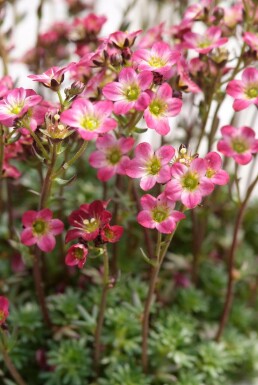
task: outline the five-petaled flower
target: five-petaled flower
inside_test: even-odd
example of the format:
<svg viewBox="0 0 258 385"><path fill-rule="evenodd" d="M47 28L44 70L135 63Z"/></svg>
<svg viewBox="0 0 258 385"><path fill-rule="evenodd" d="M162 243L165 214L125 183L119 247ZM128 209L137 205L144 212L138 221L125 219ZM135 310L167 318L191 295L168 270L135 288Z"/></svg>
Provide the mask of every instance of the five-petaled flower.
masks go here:
<svg viewBox="0 0 258 385"><path fill-rule="evenodd" d="M104 136L99 136L96 142L97 151L92 152L89 158L89 162L92 167L99 169L97 175L100 181L106 181L113 177L116 174L125 174L124 165L129 159L129 158L126 154L131 150L134 144L134 139L131 137L123 137L116 139L113 135L109 134L105 134Z"/></svg>
<svg viewBox="0 0 258 385"><path fill-rule="evenodd" d="M42 99L42 97L36 94L34 90L21 88L17 88L8 92L2 100L0 100L0 122L4 125L9 127L13 126L15 119L20 118L32 107L40 103Z"/></svg>
<svg viewBox="0 0 258 385"><path fill-rule="evenodd" d="M165 193L168 199L174 201L181 200L184 206L190 209L195 207L201 203L203 196L209 195L214 189L214 185L211 181L206 175L207 169L207 165L205 159L195 158L191 163L189 167L183 164L177 162L172 165L171 170L172 180L168 182L165 188Z"/></svg>
<svg viewBox="0 0 258 385"><path fill-rule="evenodd" d="M125 68L120 72L118 82L113 82L106 85L103 89L103 93L106 98L115 102L114 105L114 112L117 114L125 114L131 110L131 109L135 109L140 111L145 109L149 105L150 97L147 92L143 92L150 87L152 83L153 77L152 73L148 71L142 71L141 73L137 74L134 69L130 68Z"/></svg>
<svg viewBox="0 0 258 385"><path fill-rule="evenodd" d="M205 34L203 35L197 33L191 32L189 32L184 35L185 47L195 49L198 53L205 54L209 53L211 50L224 44L229 40L226 38L221 37L222 32L220 28L215 26L212 26L206 30Z"/></svg>
<svg viewBox="0 0 258 385"><path fill-rule="evenodd" d="M83 268L84 265L86 261L88 253L88 249L82 244L73 244L68 250L65 259L65 264L68 266L74 266L78 265L79 269Z"/></svg>
<svg viewBox="0 0 258 385"><path fill-rule="evenodd" d="M5 322L7 317L8 317L9 313L9 302L7 298L3 296L0 296L0 326Z"/></svg>
<svg viewBox="0 0 258 385"><path fill-rule="evenodd" d="M258 105L258 69L253 67L249 67L244 70L242 74L242 80L233 80L228 83L226 90L227 93L235 99L233 103L233 107L235 111L239 111L244 109L248 107L252 104Z"/></svg>
<svg viewBox="0 0 258 385"><path fill-rule="evenodd" d="M172 50L168 44L164 42L157 42L152 46L151 50L145 49L140 49L135 51L132 57L133 62L137 64L139 71L145 71L145 70L157 72L164 76L164 78L168 77L171 71L171 67L180 59L181 53L176 50Z"/></svg>
<svg viewBox="0 0 258 385"><path fill-rule="evenodd" d="M252 154L258 153L258 139L255 139L255 132L252 128L248 127L242 127L238 128L229 125L222 127L221 131L223 138L219 141L217 146L218 150L226 156L231 157L239 164L244 165L249 163L252 159Z"/></svg>
<svg viewBox="0 0 258 385"><path fill-rule="evenodd" d="M145 191L149 190L157 183L165 183L169 181L170 177L170 168L169 163L175 154L175 149L169 145L161 146L155 153L149 143L144 142L136 146L135 151L135 158L125 163L125 170L126 174L132 178L141 178L140 187Z"/></svg>
<svg viewBox="0 0 258 385"><path fill-rule="evenodd" d="M51 252L54 248L56 243L55 236L61 234L64 228L63 222L58 219L53 219L53 212L49 209L46 208L39 211L30 210L24 213L22 217L22 223L25 228L21 234L21 241L24 245L28 246L37 245L42 251L47 252Z"/></svg>
<svg viewBox="0 0 258 385"><path fill-rule="evenodd" d="M205 176L214 184L219 185L223 185L227 184L229 180L229 176L227 172L221 168L222 166L222 161L221 157L218 153L214 152L210 152L205 156L204 160L206 161L207 168Z"/></svg>
<svg viewBox="0 0 258 385"><path fill-rule="evenodd" d="M64 111L61 115L61 122L62 122L74 128L76 128L80 136L85 140L91 140L97 138L99 134L102 134L114 129L117 127L117 122L113 119L109 117L111 115L113 108L113 103L110 101L100 101L93 104L89 100L78 98L73 103L71 109Z"/></svg>
<svg viewBox="0 0 258 385"><path fill-rule="evenodd" d="M185 216L181 211L174 210L175 206L175 202L168 200L166 196L162 193L156 198L149 194L145 195L141 198L141 205L143 209L138 215L137 218L138 223L144 227L153 229L156 228L160 233L169 234L173 232L176 228L177 224L181 219L185 218Z"/></svg>
<svg viewBox="0 0 258 385"><path fill-rule="evenodd" d="M68 218L70 225L75 228L70 230L67 233L65 241L66 243L77 238L81 238L85 241L90 241L94 240L99 236L100 230L105 225L111 221L112 215L110 212L105 209L106 205L101 200L97 200L89 204L85 204L81 205L79 209L72 212Z"/></svg>
<svg viewBox="0 0 258 385"><path fill-rule="evenodd" d="M163 83L156 92L150 91L149 92L151 100L148 107L144 113L144 118L148 127L154 130L161 135L165 135L169 133L170 129L169 118L177 115L180 113L182 105L182 100L178 98L172 96L172 88L167 83Z"/></svg>

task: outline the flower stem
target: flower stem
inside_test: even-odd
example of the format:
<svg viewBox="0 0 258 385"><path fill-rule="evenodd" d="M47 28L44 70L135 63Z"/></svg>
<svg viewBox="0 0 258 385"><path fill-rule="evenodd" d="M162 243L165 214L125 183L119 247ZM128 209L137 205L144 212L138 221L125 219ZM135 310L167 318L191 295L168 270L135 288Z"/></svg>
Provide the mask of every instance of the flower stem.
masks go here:
<svg viewBox="0 0 258 385"><path fill-rule="evenodd" d="M41 142L39 138L35 133L30 127L29 125L27 126L26 127L37 144L45 158L47 161L49 158L49 156L46 150Z"/></svg>
<svg viewBox="0 0 258 385"><path fill-rule="evenodd" d="M83 154L87 147L88 143L87 141L83 141L83 142L80 148L79 149L71 159L63 164L55 174L53 174L53 178L55 178L62 174L63 172L69 168L72 164L76 162L79 157Z"/></svg>
<svg viewBox="0 0 258 385"><path fill-rule="evenodd" d="M4 362L9 371L11 375L18 385L27 385L26 383L21 376L14 365L6 349L7 348L4 348L1 350Z"/></svg>
<svg viewBox="0 0 258 385"><path fill-rule="evenodd" d="M110 287L109 284L109 261L106 244L104 247L104 264L103 283L101 299L98 316L97 325L95 332L95 339L94 343L95 347L94 356L94 360L96 372L98 375L99 368L101 349L101 336L104 320L107 298L108 291Z"/></svg>
<svg viewBox="0 0 258 385"><path fill-rule="evenodd" d="M53 144L52 150L52 154L50 164L49 164L46 176L44 180L43 186L40 199L39 206L39 210L40 210L46 207L47 203L51 190L52 183L54 178L52 177L57 156L56 149L56 144Z"/></svg>
<svg viewBox="0 0 258 385"><path fill-rule="evenodd" d="M232 242L229 253L228 264L228 279L226 297L222 314L218 330L215 337L215 341L219 342L224 331L229 316L233 301L234 293L233 294L234 288L234 274L235 254L237 245L238 237L238 233L241 226L244 214L245 209L249 199L258 181L258 175L248 189L244 200L240 206L235 223Z"/></svg>
<svg viewBox="0 0 258 385"><path fill-rule="evenodd" d="M147 297L144 308L143 318L142 325L142 366L145 373L147 373L148 369L148 344L149 326L149 322L151 307L153 302L153 298L158 276L160 269L169 246L173 238L176 228L173 233L168 235L167 236L162 248L162 239L161 234L158 233L158 236L156 252L156 258L157 264L154 266L152 268L149 286Z"/></svg>

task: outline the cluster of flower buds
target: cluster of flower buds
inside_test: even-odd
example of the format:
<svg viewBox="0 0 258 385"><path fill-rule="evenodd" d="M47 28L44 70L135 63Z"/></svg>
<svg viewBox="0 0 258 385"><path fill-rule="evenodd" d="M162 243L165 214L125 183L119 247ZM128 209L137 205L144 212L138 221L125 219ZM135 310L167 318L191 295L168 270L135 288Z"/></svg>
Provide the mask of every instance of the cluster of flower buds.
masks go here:
<svg viewBox="0 0 258 385"><path fill-rule="evenodd" d="M81 269L85 263L88 253L89 242L93 243L94 247L99 247L106 243L114 243L120 240L123 233L123 227L116 225L110 225L112 215L110 211L106 210L108 202L97 200L89 204L84 204L79 207L79 209L72 212L69 217L69 222L73 229L68 230L65 241L67 243L73 240L77 239L79 242L71 246L68 250L65 261L68 266L78 265Z"/></svg>

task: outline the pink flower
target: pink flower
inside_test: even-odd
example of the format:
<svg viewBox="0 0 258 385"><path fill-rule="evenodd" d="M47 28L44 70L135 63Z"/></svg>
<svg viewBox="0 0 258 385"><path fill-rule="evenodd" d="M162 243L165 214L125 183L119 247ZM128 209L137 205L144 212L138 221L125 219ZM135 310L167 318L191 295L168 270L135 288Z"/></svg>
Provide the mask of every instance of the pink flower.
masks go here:
<svg viewBox="0 0 258 385"><path fill-rule="evenodd" d="M9 314L9 302L7 298L3 296L0 296L0 326L4 323Z"/></svg>
<svg viewBox="0 0 258 385"><path fill-rule="evenodd" d="M220 185L224 185L228 183L229 179L229 177L228 173L221 168L222 166L222 160L219 154L215 152L210 152L205 156L204 160L206 161L207 168L205 176L214 184Z"/></svg>
<svg viewBox="0 0 258 385"><path fill-rule="evenodd" d="M83 30L81 29L84 28L85 29L85 33L96 34L98 34L103 26L107 19L105 16L99 16L93 13L89 14L83 18L75 18L75 19L72 25L73 29L74 30L78 29L78 34L82 34Z"/></svg>
<svg viewBox="0 0 258 385"><path fill-rule="evenodd" d="M250 46L252 50L257 52L258 50L258 35L257 33L245 32L243 36L243 38L244 42Z"/></svg>
<svg viewBox="0 0 258 385"><path fill-rule="evenodd" d="M178 115L180 113L182 105L182 99L172 97L172 89L167 83L163 83L158 89L156 93L149 91L151 99L149 106L144 113L144 118L149 128L154 129L161 135L165 135L169 133L170 129L169 120L168 118Z"/></svg>
<svg viewBox="0 0 258 385"><path fill-rule="evenodd" d="M235 28L236 25L241 23L243 19L243 12L244 10L242 2L237 3L239 4L234 4L234 5L228 8L224 8L224 24L229 28Z"/></svg>
<svg viewBox="0 0 258 385"><path fill-rule="evenodd" d="M66 243L72 240L77 238L81 238L86 241L91 241L97 238L99 234L101 228L110 222L112 215L109 211L105 210L106 205L101 200L97 200L89 204L85 204L81 205L79 209L72 212L68 219L69 219L69 224L75 228L70 230L67 233L65 241Z"/></svg>
<svg viewBox="0 0 258 385"><path fill-rule="evenodd" d="M136 30L138 31L131 32L117 31L109 35L109 39L108 37L109 42L113 44L116 48L120 48L121 49L133 46L134 42L137 37L142 31L143 30Z"/></svg>
<svg viewBox="0 0 258 385"><path fill-rule="evenodd" d="M65 264L68 266L73 266L78 265L79 269L83 268L84 265L86 261L88 253L88 250L84 245L80 244L73 244L68 250L65 259Z"/></svg>
<svg viewBox="0 0 258 385"><path fill-rule="evenodd" d="M113 82L106 85L103 89L103 93L106 98L115 102L114 105L114 112L119 115L120 114L125 114L133 108L140 111L145 109L148 106L150 99L149 95L144 91L150 87L152 83L153 78L152 73L148 71L144 71L138 74L131 68L123 68L119 75L119 82Z"/></svg>
<svg viewBox="0 0 258 385"><path fill-rule="evenodd" d="M185 218L185 215L181 212L174 210L175 203L168 200L164 194L160 195L156 198L151 195L147 194L141 198L141 203L143 210L138 214L137 219L138 223L144 227L153 229L156 228L160 233L169 234L173 232L176 228L177 224L181 219Z"/></svg>
<svg viewBox="0 0 258 385"><path fill-rule="evenodd" d="M9 76L5 76L0 79L0 98L1 98L5 97L9 90L11 90L13 86L13 81L11 77Z"/></svg>
<svg viewBox="0 0 258 385"><path fill-rule="evenodd" d="M214 48L218 47L225 44L228 40L227 38L221 38L221 36L222 32L220 28L214 26L207 29L204 35L192 32L189 32L184 35L185 47L194 49L199 53L203 54L207 54L209 52Z"/></svg>
<svg viewBox="0 0 258 385"><path fill-rule="evenodd" d="M116 173L121 175L125 174L124 167L125 162L130 159L126 155L132 148L134 144L134 139L131 137L127 138L123 137L117 140L113 135L109 134L105 134L104 136L98 137L96 142L96 146L98 150L90 154L89 161L90 165L95 168L99 169L97 175L100 181L106 181L112 178Z"/></svg>
<svg viewBox="0 0 258 385"><path fill-rule="evenodd" d="M158 72L164 76L168 76L168 74L171 70L172 65L174 65L181 56L180 51L172 50L169 45L163 42L157 42L152 46L151 50L144 49L140 49L134 52L132 59L138 66L138 71L143 71L145 70Z"/></svg>
<svg viewBox="0 0 258 385"><path fill-rule="evenodd" d="M144 36L140 38L141 39L137 42L137 46L142 49L151 48L154 43L160 40L162 40L162 35L164 32L164 22L161 23L147 30Z"/></svg>
<svg viewBox="0 0 258 385"><path fill-rule="evenodd" d="M115 243L119 241L123 233L123 227L117 225L111 226L108 224L107 224L101 229L101 233L100 233L102 241L104 242Z"/></svg>
<svg viewBox="0 0 258 385"><path fill-rule="evenodd" d="M239 164L244 165L249 163L252 159L252 154L258 153L258 139L255 139L255 133L253 129L249 127L243 127L237 128L229 125L222 127L221 131L223 138L219 141L217 146L218 150L226 156L231 157Z"/></svg>
<svg viewBox="0 0 258 385"><path fill-rule="evenodd" d="M235 99L233 105L234 111L239 111L244 109L248 107L249 105L254 104L258 107L258 70L253 67L249 67L244 70L242 74L242 80L233 80L228 83L226 90L227 93Z"/></svg>
<svg viewBox="0 0 258 385"><path fill-rule="evenodd" d="M99 134L102 134L114 129L117 127L117 122L113 119L109 117L112 112L113 106L112 102L108 101L99 101L94 104L87 100L80 98L75 100L73 104L71 109L64 111L61 115L61 122L62 122L74 128L77 128L80 136L85 140L91 140L97 138Z"/></svg>
<svg viewBox="0 0 258 385"><path fill-rule="evenodd" d="M29 89L20 88L16 88L16 89L9 91L5 97L0 101L0 123L6 126L11 127L13 124L15 119L20 118L29 110L29 108L38 104L39 104L42 99L42 97L36 94L33 90Z"/></svg>
<svg viewBox="0 0 258 385"><path fill-rule="evenodd" d="M188 64L184 58L183 58L178 61L177 66L177 70L179 77L178 84L181 90L185 92L199 93L203 91L198 87L198 86L190 77ZM190 64L190 68L192 69L191 62Z"/></svg>
<svg viewBox="0 0 258 385"><path fill-rule="evenodd" d="M185 207L192 209L201 203L202 197L208 195L213 191L214 187L213 183L205 176L207 171L207 167L206 163L204 159L197 158L192 161L189 167L180 163L174 163L171 169L172 180L167 183L165 190L165 194L167 198L173 201L179 200L183 203Z"/></svg>
<svg viewBox="0 0 258 385"><path fill-rule="evenodd" d="M29 210L23 214L22 219L23 226L25 227L21 234L21 241L24 245L29 246L36 244L42 251L46 252L50 252L54 249L56 241L54 236L55 236L63 232L64 224L58 219L52 219L53 214L51 210L46 208L42 210L38 211Z"/></svg>
<svg viewBox="0 0 258 385"><path fill-rule="evenodd" d="M149 190L157 183L166 183L170 178L170 168L169 163L175 154L175 150L172 146L168 145L163 146L159 148L156 152L153 151L149 143L139 143L135 149L135 158L132 160L127 162L125 166L125 170L127 175L133 178L141 178L140 187L145 191Z"/></svg>
<svg viewBox="0 0 258 385"><path fill-rule="evenodd" d="M50 88L56 90L58 90L60 86L64 79L64 73L70 69L71 65L72 64L70 64L66 66L61 68L55 66L50 68L45 72L39 75L29 75L28 78L43 84L45 87Z"/></svg>

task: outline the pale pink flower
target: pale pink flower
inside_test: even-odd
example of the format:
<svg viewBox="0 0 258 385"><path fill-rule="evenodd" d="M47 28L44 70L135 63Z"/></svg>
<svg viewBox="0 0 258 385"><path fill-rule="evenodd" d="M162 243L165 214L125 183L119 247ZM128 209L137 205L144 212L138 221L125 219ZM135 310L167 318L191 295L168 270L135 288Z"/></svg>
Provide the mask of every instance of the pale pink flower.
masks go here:
<svg viewBox="0 0 258 385"><path fill-rule="evenodd" d="M161 23L147 30L144 36L140 38L138 42L137 43L137 47L142 49L151 48L154 43L162 40L162 35L164 32L164 22Z"/></svg>
<svg viewBox="0 0 258 385"><path fill-rule="evenodd" d="M13 126L14 120L23 116L29 109L31 107L39 104L42 99L42 97L36 94L34 90L21 88L17 88L8 92L6 96L0 101L0 122L4 125L9 127Z"/></svg>
<svg viewBox="0 0 258 385"><path fill-rule="evenodd" d="M121 175L125 174L124 166L125 162L129 160L129 158L126 154L131 150L134 144L134 139L131 137L126 138L124 137L117 139L111 134L106 134L97 138L96 143L97 151L92 152L89 158L89 162L92 167L99 169L97 175L99 180L106 181L112 178L116 173Z"/></svg>
<svg viewBox="0 0 258 385"><path fill-rule="evenodd" d="M221 157L218 153L214 152L209 152L205 157L204 159L206 162L207 169L205 174L208 179L214 184L219 185L223 185L227 184L229 180L229 176L227 172L226 171L222 169L222 161Z"/></svg>
<svg viewBox="0 0 258 385"><path fill-rule="evenodd" d="M226 26L231 29L235 28L237 24L240 24L243 20L243 6L242 1L237 4L234 4L232 7L224 8L224 17L223 21Z"/></svg>
<svg viewBox="0 0 258 385"><path fill-rule="evenodd" d="M165 135L169 133L170 129L169 120L168 118L178 115L180 113L182 105L182 100L178 98L172 97L172 88L167 83L163 83L158 89L155 94L153 91L149 91L150 97L151 99L148 107L144 113L144 118L148 127L157 131L161 135Z"/></svg>
<svg viewBox="0 0 258 385"><path fill-rule="evenodd" d="M173 200L171 201L181 200L185 207L192 209L201 203L203 196L209 195L214 189L214 185L206 176L207 169L207 165L204 159L196 158L191 163L189 167L183 164L177 162L172 165L171 170L172 180L168 182L165 189L165 193L168 199Z"/></svg>
<svg viewBox="0 0 258 385"><path fill-rule="evenodd" d="M102 134L115 129L117 126L117 122L113 119L109 117L111 115L113 108L113 103L109 101L99 101L94 104L87 100L79 98L73 102L72 107L68 110L64 111L61 115L60 121L74 128L76 128L80 136L85 140L91 140L97 138L99 134Z"/></svg>
<svg viewBox="0 0 258 385"><path fill-rule="evenodd" d="M208 28L204 34L202 35L197 33L191 32L186 33L184 36L185 47L195 49L198 53L205 54L209 53L211 50L224 44L229 40L226 38L221 37L222 32L220 28L218 27L213 26L209 28Z"/></svg>
<svg viewBox="0 0 258 385"><path fill-rule="evenodd" d="M109 43L113 44L115 47L121 49L133 46L134 43L137 37L142 31L143 30L138 30L133 32L121 31L117 31L109 35L108 39Z"/></svg>
<svg viewBox="0 0 258 385"><path fill-rule="evenodd" d="M62 68L55 66L50 68L42 74L38 75L32 74L34 75L29 75L28 78L43 84L45 87L54 89L55 90L59 89L60 85L63 81L64 79L64 75L71 67L74 63L72 63Z"/></svg>
<svg viewBox="0 0 258 385"><path fill-rule="evenodd" d="M257 33L245 32L243 36L243 38L244 42L250 46L252 50L257 52L258 50L258 35Z"/></svg>
<svg viewBox="0 0 258 385"><path fill-rule="evenodd" d="M170 178L170 168L169 163L175 154L175 150L172 146L168 145L163 146L159 148L155 153L149 143L144 142L136 146L135 151L135 158L129 161L125 165L125 170L126 174L132 178L141 178L140 187L145 191L149 190L157 183L166 183Z"/></svg>
<svg viewBox="0 0 258 385"><path fill-rule="evenodd" d="M0 99L6 96L9 91L13 88L13 81L11 77L9 76L5 76L0 79Z"/></svg>
<svg viewBox="0 0 258 385"><path fill-rule="evenodd" d="M189 67L184 58L182 58L178 61L177 66L177 70L179 77L178 84L181 90L185 92L199 93L202 92L202 91L194 81L190 78L189 68L190 67L192 71L191 62Z"/></svg>
<svg viewBox="0 0 258 385"><path fill-rule="evenodd" d="M218 150L226 156L231 157L239 164L244 165L249 163L252 159L252 154L258 153L258 139L255 139L255 133L253 129L249 127L243 127L237 128L229 125L222 127L221 131L223 138L219 141L217 146Z"/></svg>
<svg viewBox="0 0 258 385"><path fill-rule="evenodd" d="M141 205L143 209L138 215L137 218L138 223L147 228L153 229L157 229L161 233L170 234L176 229L177 223L181 220L185 218L185 215L181 212L174 210L175 206L175 203L168 200L164 194L161 194L156 198L149 194L146 194L141 199Z"/></svg>
<svg viewBox="0 0 258 385"><path fill-rule="evenodd" d="M147 71L143 71L138 75L133 68L125 68L120 72L118 82L113 82L106 85L103 89L103 93L106 98L115 102L114 105L114 112L117 114L125 114L131 110L131 109L135 109L140 111L145 109L148 105L150 100L150 96L144 91L150 87L152 83L153 77L151 72Z"/></svg>
<svg viewBox="0 0 258 385"><path fill-rule="evenodd" d="M249 67L244 70L242 74L242 80L233 80L228 83L226 90L227 93L235 99L233 105L234 110L237 111L243 110L252 104L258 105L258 70L253 67Z"/></svg>
<svg viewBox="0 0 258 385"><path fill-rule="evenodd" d="M80 244L73 244L68 250L65 259L65 264L68 266L74 266L78 265L79 268L82 269L86 261L88 253L88 250L84 245Z"/></svg>
<svg viewBox="0 0 258 385"><path fill-rule="evenodd" d="M145 70L158 72L159 73L166 77L171 70L171 68L177 61L181 55L180 51L172 50L168 44L163 42L157 42L152 46L151 50L145 49L140 49L134 52L132 59L135 64L137 64L139 71L145 71Z"/></svg>
<svg viewBox="0 0 258 385"><path fill-rule="evenodd" d="M24 245L28 246L37 245L42 251L47 252L51 252L54 248L56 243L55 236L63 232L64 226L63 222L58 219L52 219L53 214L51 210L46 208L39 211L30 210L24 213L22 217L22 223L25 228L21 234L21 241Z"/></svg>

